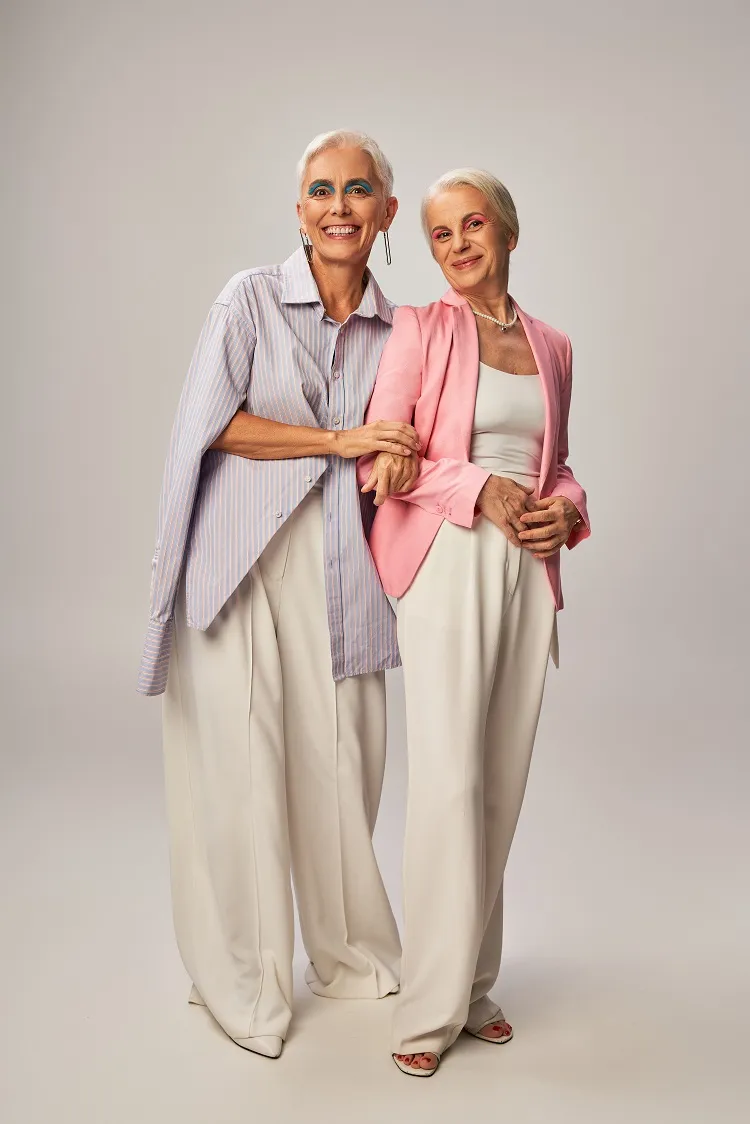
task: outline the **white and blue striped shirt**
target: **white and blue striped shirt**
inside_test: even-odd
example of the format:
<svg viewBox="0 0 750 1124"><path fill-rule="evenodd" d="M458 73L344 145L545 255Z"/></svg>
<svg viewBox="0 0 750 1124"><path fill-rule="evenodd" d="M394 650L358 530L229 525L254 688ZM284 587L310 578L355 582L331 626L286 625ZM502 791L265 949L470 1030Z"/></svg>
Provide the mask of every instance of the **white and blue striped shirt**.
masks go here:
<svg viewBox="0 0 750 1124"><path fill-rule="evenodd" d="M321 476L324 486L326 593L334 680L399 665L394 615L381 586L366 540L375 511L371 496L361 496L356 481L356 460L322 456L279 460L248 459L209 449L238 410L290 424L342 430L362 425L382 350L391 329L393 309L370 274L360 307L341 325L327 317L302 248L281 265L248 270L233 277L214 303L201 334L180 399L167 460L159 509L157 543L152 566L150 620L138 684L139 692L155 696L165 690L172 636L175 597L185 568L187 621L191 627L206 630L268 543Z"/></svg>

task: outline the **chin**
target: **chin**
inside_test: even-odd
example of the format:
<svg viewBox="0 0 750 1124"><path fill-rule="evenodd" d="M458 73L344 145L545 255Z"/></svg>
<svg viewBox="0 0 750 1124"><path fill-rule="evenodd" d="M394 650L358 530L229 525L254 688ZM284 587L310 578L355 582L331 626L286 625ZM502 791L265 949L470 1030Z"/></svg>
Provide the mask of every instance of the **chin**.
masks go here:
<svg viewBox="0 0 750 1124"><path fill-rule="evenodd" d="M338 262L355 262L359 261L368 254L368 249L357 244L333 244L326 240L318 251L321 258L327 259Z"/></svg>

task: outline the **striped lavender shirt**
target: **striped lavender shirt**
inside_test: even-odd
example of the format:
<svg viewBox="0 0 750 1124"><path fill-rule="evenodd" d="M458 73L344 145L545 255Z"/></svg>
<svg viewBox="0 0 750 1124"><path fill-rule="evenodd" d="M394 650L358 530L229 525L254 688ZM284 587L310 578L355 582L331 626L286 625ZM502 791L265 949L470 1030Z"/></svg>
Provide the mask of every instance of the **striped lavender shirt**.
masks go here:
<svg viewBox="0 0 750 1124"><path fill-rule="evenodd" d="M393 309L371 275L359 308L342 326L327 318L302 248L282 265L248 270L233 277L214 303L200 337L181 396L168 453L159 508L157 543L152 565L150 620L138 683L139 692L153 696L165 690L171 644L175 598L185 568L187 623L205 631L274 535L321 476L324 486L326 596L331 643L332 673L335 680L399 665L393 612L381 587L366 540L375 510L370 496L363 497L357 486L355 460L322 456L271 461L254 460L207 450L238 410L291 424L343 430L361 425L375 380L380 354L391 330Z"/></svg>

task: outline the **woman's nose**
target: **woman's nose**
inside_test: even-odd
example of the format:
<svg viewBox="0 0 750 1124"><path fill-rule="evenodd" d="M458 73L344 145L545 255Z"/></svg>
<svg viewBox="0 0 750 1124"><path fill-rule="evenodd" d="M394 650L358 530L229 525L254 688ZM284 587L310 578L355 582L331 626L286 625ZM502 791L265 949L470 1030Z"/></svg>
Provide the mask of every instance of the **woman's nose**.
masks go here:
<svg viewBox="0 0 750 1124"><path fill-rule="evenodd" d="M339 215L348 213L350 209L347 200L346 194L342 193L341 195L336 195L332 202L331 209L331 213Z"/></svg>
<svg viewBox="0 0 750 1124"><path fill-rule="evenodd" d="M463 250L467 247L467 239L464 231L462 230L454 232L452 240L452 248L455 253L461 252Z"/></svg>

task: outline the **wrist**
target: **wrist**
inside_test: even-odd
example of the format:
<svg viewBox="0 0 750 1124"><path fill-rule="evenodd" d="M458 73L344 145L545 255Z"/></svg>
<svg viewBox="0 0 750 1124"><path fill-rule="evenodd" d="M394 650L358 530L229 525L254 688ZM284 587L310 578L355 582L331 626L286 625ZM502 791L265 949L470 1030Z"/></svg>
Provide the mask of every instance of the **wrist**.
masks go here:
<svg viewBox="0 0 750 1124"><path fill-rule="evenodd" d="M328 455L342 456L342 446L343 432L335 430L322 430L321 434L323 442L323 452Z"/></svg>

